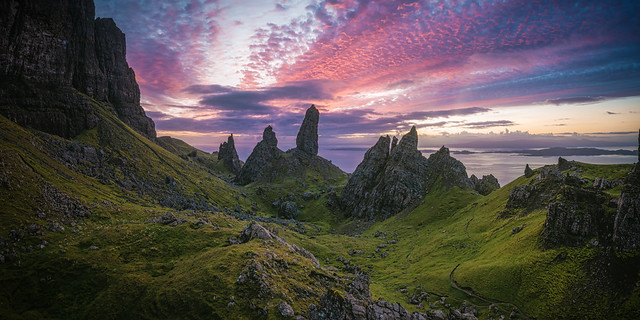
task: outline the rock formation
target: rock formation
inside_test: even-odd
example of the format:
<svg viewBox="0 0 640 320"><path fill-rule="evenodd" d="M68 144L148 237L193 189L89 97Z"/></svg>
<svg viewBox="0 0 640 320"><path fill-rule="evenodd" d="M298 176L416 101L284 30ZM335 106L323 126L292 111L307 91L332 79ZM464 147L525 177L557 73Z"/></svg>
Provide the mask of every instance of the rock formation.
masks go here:
<svg viewBox="0 0 640 320"><path fill-rule="evenodd" d="M296 148L310 155L315 156L318 154L318 132L319 112L313 104L306 112L305 116L297 136L296 141Z"/></svg>
<svg viewBox="0 0 640 320"><path fill-rule="evenodd" d="M466 170L462 163L450 156L449 150L443 146L440 150L426 159L417 148L418 136L414 126L398 143L395 137L392 142L389 136L380 137L377 143L367 151L362 162L358 166L350 178L342 192L341 197L342 204L348 215L355 218L371 220L376 219L385 219L419 202L438 180L443 187L451 188L455 186L465 189L472 189L477 185L483 193L487 194L499 186L496 179L492 175L473 180L467 177Z"/></svg>
<svg viewBox="0 0 640 320"><path fill-rule="evenodd" d="M318 146L318 137L317 132L319 115L317 109L312 105L307 111L297 137L297 147L289 150L284 153L277 148L277 141L270 126L265 131L265 138L256 146L243 167L237 179L238 184L246 184L257 181L271 183L287 179L294 179L303 184L307 184L306 180L309 176L308 172L312 171L315 177L321 177L325 183L332 183L346 175L343 171L324 158L317 156Z"/></svg>
<svg viewBox="0 0 640 320"><path fill-rule="evenodd" d="M65 137L73 137L84 130L93 128L99 120L89 99L77 94L76 90L98 101L106 102L112 106L115 114L125 123L149 138L155 138L155 129L152 120L146 117L139 102L140 94L133 70L127 65L125 36L116 26L112 19L94 19L95 9L92 0L49 0L3 1L0 17L0 48L0 83L0 113L22 125Z"/></svg>
<svg viewBox="0 0 640 320"><path fill-rule="evenodd" d="M224 166L230 171L234 174L239 174L241 169L240 161L236 150L233 135L232 133L228 138L227 141L220 144L218 155L218 161L223 161Z"/></svg>
<svg viewBox="0 0 640 320"><path fill-rule="evenodd" d="M524 172L526 178L528 178L534 175L535 174L533 170L532 170L528 164L526 164Z"/></svg>
<svg viewBox="0 0 640 320"><path fill-rule="evenodd" d="M613 241L618 248L624 251L634 250L640 248L640 151L638 161L630 174L625 179L618 205L614 223L614 230ZM640 150L640 133L639 135L639 152Z"/></svg>
<svg viewBox="0 0 640 320"><path fill-rule="evenodd" d="M468 178L465 166L458 160L450 156L450 152L448 148L442 146L437 152L429 156L428 160L429 162L429 176L436 178L438 175L442 177L441 182L445 187L449 188L457 186L463 189L473 189L474 187L472 181Z"/></svg>
<svg viewBox="0 0 640 320"><path fill-rule="evenodd" d="M482 195L487 195L496 190L500 188L498 180L491 174L485 175L479 180L474 174L470 178L471 182L477 192Z"/></svg>
<svg viewBox="0 0 640 320"><path fill-rule="evenodd" d="M273 161L282 157L283 151L276 146L278 142L275 133L270 125L264 129L263 138L254 148L241 170L237 178L237 182L244 185L260 179L264 173L269 171L273 165Z"/></svg>
<svg viewBox="0 0 640 320"><path fill-rule="evenodd" d="M543 245L548 248L560 245L569 246L579 246L592 239L598 239L601 241L610 239L613 222L607 214L606 207L610 202L607 195L578 187L564 185L561 189L556 199L550 204L545 222L542 238Z"/></svg>
<svg viewBox="0 0 640 320"><path fill-rule="evenodd" d="M348 288L347 292L340 292L330 289L320 297L320 301L318 305L310 304L307 313L310 320L347 320L364 319L368 320L383 319L396 319L413 320L432 319L432 316L422 313L415 312L411 313L398 303L391 303L383 299L373 301L369 289L369 276L361 273L356 275Z"/></svg>

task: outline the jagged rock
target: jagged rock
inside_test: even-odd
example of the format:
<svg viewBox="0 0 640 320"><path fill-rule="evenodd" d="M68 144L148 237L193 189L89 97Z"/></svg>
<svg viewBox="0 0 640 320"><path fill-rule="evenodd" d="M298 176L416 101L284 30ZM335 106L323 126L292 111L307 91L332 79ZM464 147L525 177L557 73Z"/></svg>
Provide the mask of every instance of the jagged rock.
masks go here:
<svg viewBox="0 0 640 320"><path fill-rule="evenodd" d="M613 222L604 208L610 203L608 196L578 187L570 186L563 186L559 196L550 204L544 226L542 238L543 245L548 248L560 245L567 246L578 246L582 245L591 238L608 239L613 232Z"/></svg>
<svg viewBox="0 0 640 320"><path fill-rule="evenodd" d="M592 186L596 189L601 190L606 190L611 189L623 183L621 180L611 180L604 178L602 178L598 177L594 179L594 182Z"/></svg>
<svg viewBox="0 0 640 320"><path fill-rule="evenodd" d="M237 178L237 182L244 185L257 180L265 174L265 172L269 172L273 164L272 162L282 157L283 151L276 146L278 142L275 133L270 125L264 129L263 138L255 147L242 168Z"/></svg>
<svg viewBox="0 0 640 320"><path fill-rule="evenodd" d="M218 155L218 161L223 161L224 166L230 171L236 175L240 173L241 167L240 161L236 150L233 135L232 133L228 138L227 141L220 144Z"/></svg>
<svg viewBox="0 0 640 320"><path fill-rule="evenodd" d="M253 221L243 229L240 235L239 239L241 243L245 243L255 238L266 240L271 240L277 237L268 230L255 221Z"/></svg>
<svg viewBox="0 0 640 320"><path fill-rule="evenodd" d="M620 249L625 251L634 250L640 248L640 162L638 162L631 173L626 177L618 204L617 211L614 222L614 230L613 239L616 246Z"/></svg>
<svg viewBox="0 0 640 320"><path fill-rule="evenodd" d="M285 201L280 204L278 212L278 215L286 219L295 219L299 214L299 212L296 203L292 201Z"/></svg>
<svg viewBox="0 0 640 320"><path fill-rule="evenodd" d="M483 175L482 179L478 179L474 174L469 178L474 186L474 188L479 194L483 195L487 195L496 190L500 188L497 178L495 178L492 174L488 175Z"/></svg>
<svg viewBox="0 0 640 320"><path fill-rule="evenodd" d="M472 189L473 185L467 175L465 166L458 160L450 156L450 152L448 148L442 146L437 152L429 156L429 175L434 178L441 176L443 185L448 188L456 186L465 189Z"/></svg>
<svg viewBox="0 0 640 320"><path fill-rule="evenodd" d="M538 180L543 180L548 178L556 180L561 180L562 178L562 174L556 165L547 165L542 168L539 175L537 176Z"/></svg>
<svg viewBox="0 0 640 320"><path fill-rule="evenodd" d="M292 307L288 304L286 302L282 302L278 305L278 309L282 317L287 318L292 318L295 314Z"/></svg>
<svg viewBox="0 0 640 320"><path fill-rule="evenodd" d="M358 166L350 178L341 195L341 202L348 215L369 220L378 219L385 219L417 203L424 198L436 181L440 181L443 186L448 188L455 186L467 189L473 188L474 184L467 176L465 167L462 163L450 156L448 149L444 147L426 159L417 148L418 136L414 126L400 141L397 145L391 144L389 136L380 137L377 143L365 153L364 159ZM488 177L484 183L490 185L492 181Z"/></svg>
<svg viewBox="0 0 640 320"><path fill-rule="evenodd" d="M307 109L305 116L297 136L296 141L296 148L310 155L316 156L318 153L318 132L319 112L313 104L311 107Z"/></svg>
<svg viewBox="0 0 640 320"><path fill-rule="evenodd" d="M527 185L521 186L514 186L510 193L507 203L506 208L523 208L527 206L529 202L529 198L531 197L533 191L535 191L535 187Z"/></svg>
<svg viewBox="0 0 640 320"><path fill-rule="evenodd" d="M533 170L532 170L528 164L526 164L524 172L525 176L526 177L528 178L534 175L535 174Z"/></svg>
<svg viewBox="0 0 640 320"><path fill-rule="evenodd" d="M96 111L91 102L74 90L79 91L97 100L111 104L114 111L122 121L149 138L155 138L155 128L152 120L146 117L139 101L140 95L133 71L126 62L125 36L111 19L96 19L93 0L64 0L46 1L28 0L6 4L0 15L0 47L7 49L0 51L0 113L21 125L69 138L85 130L95 127L98 121Z"/></svg>
<svg viewBox="0 0 640 320"><path fill-rule="evenodd" d="M422 320L428 319L427 315L422 313L409 313L404 307L397 303L392 304L383 299L372 301L368 288L369 284L368 276L362 274L358 274L353 281L359 284L350 286L347 292L340 292L330 289L320 297L319 305L310 304L307 313L310 320L322 320L326 319L339 320L347 320L365 319L370 320L385 319ZM362 290L362 286L366 287L366 290Z"/></svg>

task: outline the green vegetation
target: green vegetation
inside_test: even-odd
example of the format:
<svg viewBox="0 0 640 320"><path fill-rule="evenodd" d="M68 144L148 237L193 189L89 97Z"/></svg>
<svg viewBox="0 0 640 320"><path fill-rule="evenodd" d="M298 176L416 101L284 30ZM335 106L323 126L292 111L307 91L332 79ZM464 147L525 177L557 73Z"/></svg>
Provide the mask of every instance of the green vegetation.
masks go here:
<svg viewBox="0 0 640 320"><path fill-rule="evenodd" d="M594 280L593 270L604 259L637 278L637 251L610 257L605 249L595 246L542 248L540 237L544 229L546 209L514 210L506 217L502 214L513 187L535 183L539 168L531 178L522 177L486 196L456 187L449 189L436 185L421 204L384 221L368 222L344 219L336 201L348 176L326 165L304 164L304 170L288 174L285 163L276 167L278 180L240 187L224 181L231 176L217 161L217 155L204 153L179 140L163 136L155 143L134 132L100 103L94 105L102 120L96 128L84 132L71 141L20 127L0 115L0 231L2 255L7 259L0 267L0 319L95 318L231 318L236 319L279 318L278 304L285 301L300 315L329 288L342 292L350 271L343 266L358 266L371 275L371 296L400 303L412 312L446 308L438 302L443 296L446 303L458 307L465 301L477 306L482 320L497 315L488 307L493 303L505 317L515 309L522 315L541 319L564 318L607 318L614 305L616 317L628 317L640 308L640 289L633 284L619 295L603 289ZM305 228L294 222L261 223L291 244L307 249L319 259L322 268L315 268L311 260L293 252L285 243L256 239L232 246L229 239L238 236L247 223L229 214L236 210L268 217L278 217L274 201L292 198L300 206L299 220ZM592 185L595 178L623 179L632 166L578 164L584 186ZM407 303L411 294L427 292L430 298L419 306ZM266 289L244 280L243 275L258 274L268 284ZM176 224L158 222L164 215L175 217ZM621 186L604 192L619 198ZM292 156L288 154L282 159L286 163ZM100 161L91 158L94 150Z"/></svg>

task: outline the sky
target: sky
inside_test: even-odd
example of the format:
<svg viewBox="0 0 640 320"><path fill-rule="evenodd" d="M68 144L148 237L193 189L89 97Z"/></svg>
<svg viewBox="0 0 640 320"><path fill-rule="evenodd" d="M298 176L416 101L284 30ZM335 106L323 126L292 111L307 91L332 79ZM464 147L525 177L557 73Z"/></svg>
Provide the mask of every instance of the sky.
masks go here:
<svg viewBox="0 0 640 320"><path fill-rule="evenodd" d="M403 135L415 124L420 134L420 147L445 145L462 148L525 148L598 146L602 147L635 146L640 126L640 1L507 1L390 1L352 0L302 1L186 0L164 1L138 0L95 0L97 17L112 17L127 37L127 61L134 70L141 90L141 104L156 125L159 136L171 135L206 151L214 151L233 132L240 159L246 159L267 125L272 125L283 150L295 147L295 138L306 108L314 103L320 110L320 154L331 160L332 151L371 147L380 135Z"/></svg>

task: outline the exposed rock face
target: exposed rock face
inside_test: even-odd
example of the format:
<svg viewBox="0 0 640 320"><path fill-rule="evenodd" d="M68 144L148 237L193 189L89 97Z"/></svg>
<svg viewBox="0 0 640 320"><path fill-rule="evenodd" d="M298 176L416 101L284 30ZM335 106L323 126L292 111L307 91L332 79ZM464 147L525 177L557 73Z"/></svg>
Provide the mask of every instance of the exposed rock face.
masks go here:
<svg viewBox="0 0 640 320"><path fill-rule="evenodd" d="M533 170L532 170L528 164L527 163L524 171L525 177L529 178L530 177L534 175L535 174Z"/></svg>
<svg viewBox="0 0 640 320"><path fill-rule="evenodd" d="M474 188L479 194L483 195L487 195L496 190L500 188L498 180L492 174L488 175L484 175L480 180L474 174L470 178L471 182L474 186Z"/></svg>
<svg viewBox="0 0 640 320"><path fill-rule="evenodd" d="M414 126L410 132L403 137L397 146L390 152L391 139L387 136L379 138L378 142L366 152L363 160L358 166L350 178L341 195L343 205L348 213L355 218L363 218L368 220L379 219L385 219L399 212L423 197L427 186L427 160L417 149L417 133Z"/></svg>
<svg viewBox="0 0 640 320"><path fill-rule="evenodd" d="M243 229L240 235L239 239L241 243L245 243L255 238L266 240L271 240L277 238L271 232L258 223L253 221Z"/></svg>
<svg viewBox="0 0 640 320"><path fill-rule="evenodd" d="M613 239L616 246L624 251L633 250L640 248L640 162L637 162L633 171L627 177L624 182L623 189L618 204L617 213L615 218Z"/></svg>
<svg viewBox="0 0 640 320"><path fill-rule="evenodd" d="M241 166L239 158L236 150L233 135L232 133L228 138L227 142L220 144L218 156L218 161L223 161L224 166L233 173L237 175L241 171Z"/></svg>
<svg viewBox="0 0 640 320"><path fill-rule="evenodd" d="M273 161L282 157L283 151L276 146L278 142L275 134L271 126L268 126L263 133L263 140L258 143L251 153L237 178L237 182L244 185L260 179L266 172L269 172L273 164Z"/></svg>
<svg viewBox="0 0 640 320"><path fill-rule="evenodd" d="M440 175L442 178L441 182L442 182L444 186L449 187L457 186L463 189L471 189L474 187L472 181L467 177L466 168L460 161L450 156L450 150L443 146L437 152L429 156L429 174L434 177Z"/></svg>
<svg viewBox="0 0 640 320"><path fill-rule="evenodd" d="M372 320L385 319L422 320L431 319L425 314L416 312L412 313L408 312L403 306L397 303L390 303L384 299L372 300L369 291L369 277L364 274L358 274L349 287L347 292L343 293L330 289L326 293L321 296L319 305L310 304L307 314L310 320L357 320L361 319Z"/></svg>
<svg viewBox="0 0 640 320"><path fill-rule="evenodd" d="M154 124L145 114L139 103L140 94L133 71L126 62L125 36L111 19L98 19L94 21L95 11L92 0L51 0L3 1L0 17L0 48L0 83L0 113L22 125L65 137L72 137L83 131L94 127L97 122L97 118L90 102L75 92L71 87L99 101L110 103L119 118L136 130L149 138L155 138Z"/></svg>
<svg viewBox="0 0 640 320"><path fill-rule="evenodd" d="M348 214L356 218L371 220L376 219L385 219L419 202L432 187L436 181L440 181L441 185L448 188L455 186L465 189L471 189L475 187L475 182L482 181L481 186L482 190L488 192L495 186L491 176L484 177L480 180L473 181L467 177L466 170L462 163L450 156L449 150L444 147L426 159L417 148L418 136L414 126L397 144L391 141L389 137L381 137L375 145L367 151L362 162L358 166L350 178L341 195L342 204Z"/></svg>
<svg viewBox="0 0 640 320"><path fill-rule="evenodd" d="M243 167L236 181L241 184L247 184L252 182L271 183L286 179L295 179L301 184L305 184L311 171L314 176L322 178L325 183L333 183L338 179L347 176L344 172L327 160L317 155L318 144L317 135L318 111L313 105L307 112L302 126L298 135L297 143L298 147L290 149L285 153L277 148L277 140L270 126L266 129L261 142L256 146Z"/></svg>
<svg viewBox="0 0 640 320"><path fill-rule="evenodd" d="M560 196L550 204L545 222L545 228L542 237L543 245L548 248L559 245L572 246L579 246L593 238L597 238L601 241L609 239L613 229L612 220L607 214L606 206L610 203L608 197L602 194L578 187L564 186L560 192Z"/></svg>
<svg viewBox="0 0 640 320"><path fill-rule="evenodd" d="M316 156L318 153L318 132L319 112L313 104L306 112L305 116L297 136L296 141L296 145L297 149L306 153L310 155Z"/></svg>

